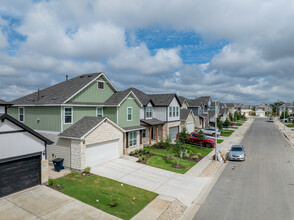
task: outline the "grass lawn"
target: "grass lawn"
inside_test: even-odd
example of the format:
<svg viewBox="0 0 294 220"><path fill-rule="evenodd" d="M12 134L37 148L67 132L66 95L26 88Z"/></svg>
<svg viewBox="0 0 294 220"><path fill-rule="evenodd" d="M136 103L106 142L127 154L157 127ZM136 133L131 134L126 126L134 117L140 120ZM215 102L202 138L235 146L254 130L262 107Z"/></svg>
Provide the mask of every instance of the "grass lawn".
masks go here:
<svg viewBox="0 0 294 220"><path fill-rule="evenodd" d="M294 124L286 124L286 126L290 128L294 128Z"/></svg>
<svg viewBox="0 0 294 220"><path fill-rule="evenodd" d="M227 130L223 129L221 132L221 136L228 137L235 131L233 130Z"/></svg>
<svg viewBox="0 0 294 220"><path fill-rule="evenodd" d="M147 149L152 153L156 155L152 157L147 160L147 165L153 166L159 168L183 174L187 172L190 168L194 166L197 162L185 160L183 158L180 163L180 164L186 167L185 169L178 169L171 166L176 163L178 159L173 156L174 154L171 147L166 149L158 149L150 147L146 147L143 149ZM200 153L203 157L210 153L213 150L208 148L203 147L202 149L198 146L187 144L185 144L185 148L190 152L194 154ZM173 160L164 160L163 157L164 157L167 156L173 158Z"/></svg>
<svg viewBox="0 0 294 220"><path fill-rule="evenodd" d="M54 184L59 184L65 188L59 191L70 196L79 200L94 207L102 210L108 213L123 219L131 219L135 215L154 199L158 194L145 190L125 184L121 187L121 183L107 178L96 175L87 176L83 176L79 173L73 172L65 176L54 180ZM110 207L111 196L114 196L111 198L119 198L118 206L114 207ZM133 199L135 196L135 200ZM98 202L95 200L99 200Z"/></svg>
<svg viewBox="0 0 294 220"><path fill-rule="evenodd" d="M239 122L236 122L234 126L240 126L244 123Z"/></svg>
<svg viewBox="0 0 294 220"><path fill-rule="evenodd" d="M229 128L233 129L237 129L239 128L235 126L231 126Z"/></svg>
<svg viewBox="0 0 294 220"><path fill-rule="evenodd" d="M294 129L290 129L293 131L294 131Z"/></svg>
<svg viewBox="0 0 294 220"><path fill-rule="evenodd" d="M225 140L219 139L217 139L217 143L219 144L223 142Z"/></svg>

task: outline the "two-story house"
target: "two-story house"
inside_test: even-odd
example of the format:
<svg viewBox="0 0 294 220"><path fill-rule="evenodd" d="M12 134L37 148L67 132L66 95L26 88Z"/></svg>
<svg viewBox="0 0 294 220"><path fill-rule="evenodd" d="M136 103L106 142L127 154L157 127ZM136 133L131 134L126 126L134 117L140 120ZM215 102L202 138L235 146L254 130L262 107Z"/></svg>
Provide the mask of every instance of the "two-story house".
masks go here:
<svg viewBox="0 0 294 220"><path fill-rule="evenodd" d="M131 149L142 147L142 131L144 127L140 126L140 110L143 105L132 91L126 92L119 92L105 74L101 73L85 74L65 81L12 101L14 106L8 110L12 116L27 125L54 141L54 145L49 147L47 151L48 159L51 160L57 157L64 158L64 166L74 169L81 170L88 166L92 166L113 159L118 158Z"/></svg>
<svg viewBox="0 0 294 220"><path fill-rule="evenodd" d="M220 108L219 110L219 114L220 120L223 122L227 120L225 119L229 119L229 109L226 104L227 103L220 103L219 108Z"/></svg>
<svg viewBox="0 0 294 220"><path fill-rule="evenodd" d="M133 92L142 104L140 111L140 116L141 126L145 127L142 134L143 138L143 143L150 144L153 142L166 139L168 135L171 139L175 139L177 134L180 132L180 109L181 105L178 97L175 93L171 94L147 94L135 88L130 88L124 91L127 92Z"/></svg>
<svg viewBox="0 0 294 220"><path fill-rule="evenodd" d="M294 105L291 103L285 103L281 105L278 107L278 112L281 117L281 115L282 113L287 111L289 115L293 115L294 111Z"/></svg>
<svg viewBox="0 0 294 220"><path fill-rule="evenodd" d="M256 114L256 116L259 116L263 117L268 116L272 114L272 108L271 106L264 103L263 103L259 105L258 104L255 108Z"/></svg>

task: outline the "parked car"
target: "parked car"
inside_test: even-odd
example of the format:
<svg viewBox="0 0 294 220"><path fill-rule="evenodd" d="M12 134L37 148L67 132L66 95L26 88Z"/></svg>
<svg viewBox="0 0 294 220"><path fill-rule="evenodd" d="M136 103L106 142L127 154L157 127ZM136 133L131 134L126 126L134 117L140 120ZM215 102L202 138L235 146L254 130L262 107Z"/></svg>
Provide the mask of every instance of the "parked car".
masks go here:
<svg viewBox="0 0 294 220"><path fill-rule="evenodd" d="M232 160L243 161L245 160L245 154L246 156L244 148L242 145L233 145L230 150L228 154L228 160Z"/></svg>
<svg viewBox="0 0 294 220"><path fill-rule="evenodd" d="M202 144L205 147L210 148L215 147L215 139L211 138L209 138L205 135L204 134L205 139L202 141L201 141L198 139L199 133L193 132L191 132L190 135L188 142L189 143L200 145Z"/></svg>
<svg viewBox="0 0 294 220"><path fill-rule="evenodd" d="M268 118L268 122L274 122L274 118L272 116Z"/></svg>
<svg viewBox="0 0 294 220"><path fill-rule="evenodd" d="M221 133L219 129L215 130L215 128L207 128L205 129L200 129L202 130L204 134L208 135L215 136L215 132L216 133L218 137Z"/></svg>
<svg viewBox="0 0 294 220"><path fill-rule="evenodd" d="M230 122L230 126L235 126L235 123L234 122Z"/></svg>

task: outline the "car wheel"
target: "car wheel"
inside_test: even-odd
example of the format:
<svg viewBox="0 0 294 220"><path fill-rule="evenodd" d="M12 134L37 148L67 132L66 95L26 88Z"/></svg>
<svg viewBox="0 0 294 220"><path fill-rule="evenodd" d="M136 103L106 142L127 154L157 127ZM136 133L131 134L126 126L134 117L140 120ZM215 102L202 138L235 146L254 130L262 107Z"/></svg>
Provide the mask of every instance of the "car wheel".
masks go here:
<svg viewBox="0 0 294 220"><path fill-rule="evenodd" d="M212 136L215 136L215 133L213 133Z"/></svg>
<svg viewBox="0 0 294 220"><path fill-rule="evenodd" d="M206 142L205 147L210 148L212 147L212 144L208 143L207 144Z"/></svg>

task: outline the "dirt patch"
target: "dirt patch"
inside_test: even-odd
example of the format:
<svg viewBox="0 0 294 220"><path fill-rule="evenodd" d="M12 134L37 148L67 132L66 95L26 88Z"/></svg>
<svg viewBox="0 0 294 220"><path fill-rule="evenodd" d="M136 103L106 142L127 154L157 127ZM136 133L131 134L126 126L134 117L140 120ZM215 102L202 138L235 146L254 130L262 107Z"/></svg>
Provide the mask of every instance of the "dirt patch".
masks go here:
<svg viewBox="0 0 294 220"><path fill-rule="evenodd" d="M173 164L172 167L174 168L181 169L185 169L186 167L180 164L179 165L175 164Z"/></svg>
<svg viewBox="0 0 294 220"><path fill-rule="evenodd" d="M59 191L64 189L64 187L60 185L56 184L52 184L54 185L47 185L48 187Z"/></svg>
<svg viewBox="0 0 294 220"><path fill-rule="evenodd" d="M173 160L173 158L169 157L163 157L164 160Z"/></svg>

